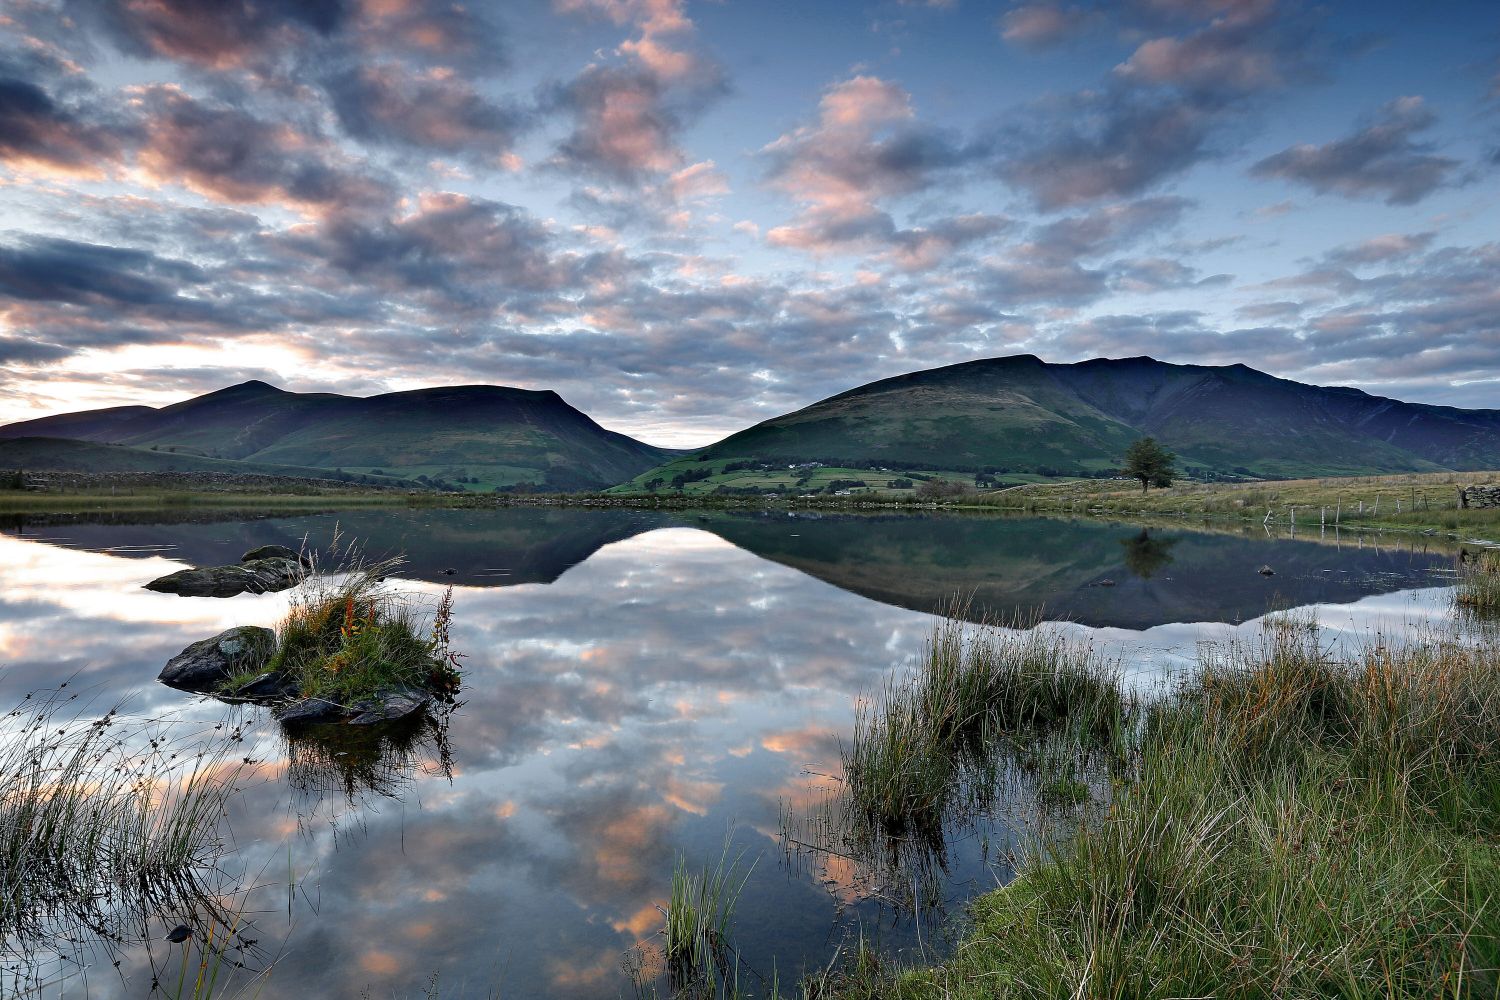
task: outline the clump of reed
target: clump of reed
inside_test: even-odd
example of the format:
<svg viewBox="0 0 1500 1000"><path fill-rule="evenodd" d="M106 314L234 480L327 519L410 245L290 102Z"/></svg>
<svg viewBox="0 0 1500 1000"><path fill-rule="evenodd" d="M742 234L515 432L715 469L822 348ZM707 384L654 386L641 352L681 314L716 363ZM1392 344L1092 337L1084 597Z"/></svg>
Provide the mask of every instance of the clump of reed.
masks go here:
<svg viewBox="0 0 1500 1000"><path fill-rule="evenodd" d="M1500 552L1481 551L1475 561L1464 566L1454 596L1455 602L1462 608L1480 613L1500 611Z"/></svg>
<svg viewBox="0 0 1500 1000"><path fill-rule="evenodd" d="M80 713L74 694L61 689L29 696L0 721L0 939L0 951L26 956L63 942L90 938L107 949L124 943L155 915L201 913L212 919L217 910L217 886L208 883L222 849L217 830L239 770L227 760L229 741L163 721L130 719L114 709L93 720Z"/></svg>
<svg viewBox="0 0 1500 1000"><path fill-rule="evenodd" d="M434 609L423 607L411 594L388 586L387 579L403 562L400 557L369 561L355 545L340 550L337 535L330 550L342 561L331 571L321 570L316 554L300 585L292 593L289 611L277 627L278 648L268 668L293 680L302 697L318 697L346 706L383 691L408 687L450 695L459 688L459 655L449 647L453 598L451 586Z"/></svg>
<svg viewBox="0 0 1500 1000"><path fill-rule="evenodd" d="M944 618L935 628L919 669L911 676L889 682L880 694L858 706L852 739L843 752L844 792L855 809L890 831L938 829L957 801L982 807L1003 751L1013 757L1042 747L1054 734L1063 734L1081 751L1118 749L1133 705L1118 683L1119 668L1091 647L1035 620L1011 622L1008 626L968 625L955 614Z"/></svg>
<svg viewBox="0 0 1500 1000"><path fill-rule="evenodd" d="M1132 732L1135 777L1119 785L1108 810L1091 816L1069 835L1038 843L1015 882L974 905L975 927L953 958L935 968L852 975L830 996L895 998L1275 996L1494 997L1500 984L1500 670L1500 646L1491 632L1474 638L1442 632L1400 645L1377 641L1351 651L1326 645L1306 615L1269 618L1261 640L1205 652L1198 675L1144 710L1143 723Z"/></svg>
<svg viewBox="0 0 1500 1000"><path fill-rule="evenodd" d="M662 947L670 989L674 997L715 997L738 996L738 956L731 943L730 928L737 901L755 865L741 870L742 855L731 859L727 842L715 867L690 868L685 857L680 854L674 867L669 900L663 911Z"/></svg>

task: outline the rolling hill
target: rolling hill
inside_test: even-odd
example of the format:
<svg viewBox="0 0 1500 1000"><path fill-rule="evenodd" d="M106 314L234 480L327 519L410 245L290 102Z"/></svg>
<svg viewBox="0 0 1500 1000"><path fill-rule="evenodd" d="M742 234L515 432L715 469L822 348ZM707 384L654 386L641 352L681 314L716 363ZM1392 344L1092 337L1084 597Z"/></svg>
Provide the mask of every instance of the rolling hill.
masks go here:
<svg viewBox="0 0 1500 1000"><path fill-rule="evenodd" d="M483 490L526 483L558 490L600 488L626 480L678 454L605 429L552 392L479 385L432 388L367 397L288 392L259 381L251 381L161 408L121 407L40 418L0 427L0 439L49 437L128 446L133 449L230 462L343 471L415 479L425 477Z"/></svg>
<svg viewBox="0 0 1500 1000"><path fill-rule="evenodd" d="M635 478L626 488L642 488L654 480L697 479L703 487L735 482L725 466L780 466L813 462L849 469L991 470L1003 474L1078 475L1119 467L1129 442L1150 434L1180 454L1179 466L1215 473L1280 477L1500 468L1500 412L1405 403L1349 388L1325 388L1277 378L1242 365L1223 367L1167 364L1146 357L1050 365L1029 354L970 362L877 381L759 424Z"/></svg>

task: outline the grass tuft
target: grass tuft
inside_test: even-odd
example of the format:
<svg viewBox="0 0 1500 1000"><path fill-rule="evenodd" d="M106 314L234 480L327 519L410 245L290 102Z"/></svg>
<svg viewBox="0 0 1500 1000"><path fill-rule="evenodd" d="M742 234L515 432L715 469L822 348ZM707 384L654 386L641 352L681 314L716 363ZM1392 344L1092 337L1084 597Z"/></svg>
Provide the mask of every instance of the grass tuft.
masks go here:
<svg viewBox="0 0 1500 1000"><path fill-rule="evenodd" d="M448 588L435 610L420 607L411 595L387 586L386 579L403 561L398 558L367 562L356 547L345 548L338 568L325 573L314 563L292 596L290 609L278 627L278 648L268 668L294 680L302 697L316 697L347 706L380 692L404 687L450 694L459 686L458 655L449 648L449 637L452 609L452 587ZM332 551L339 552L337 538Z"/></svg>

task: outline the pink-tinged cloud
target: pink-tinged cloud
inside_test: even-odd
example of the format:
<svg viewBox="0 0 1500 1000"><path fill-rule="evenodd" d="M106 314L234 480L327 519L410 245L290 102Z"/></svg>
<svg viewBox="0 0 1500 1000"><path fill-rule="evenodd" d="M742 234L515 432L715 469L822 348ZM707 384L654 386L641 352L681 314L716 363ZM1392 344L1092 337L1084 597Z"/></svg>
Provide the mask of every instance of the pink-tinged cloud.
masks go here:
<svg viewBox="0 0 1500 1000"><path fill-rule="evenodd" d="M1058 44L1073 35L1088 19L1087 13L1078 7L1047 3L1037 3L1017 6L1000 17L1001 36L1006 42L1026 48L1040 49Z"/></svg>
<svg viewBox="0 0 1500 1000"><path fill-rule="evenodd" d="M719 66L696 51L695 27L679 0L555 0L554 8L563 13L600 15L620 25L633 25L639 33L621 43L615 51L617 59L587 65L572 82L559 89L553 103L574 115L573 132L560 144L551 165L638 186L655 182L660 174L681 170L687 159L676 139L684 123L724 90ZM659 190L670 193L671 185Z"/></svg>
<svg viewBox="0 0 1500 1000"><path fill-rule="evenodd" d="M816 121L782 135L761 150L771 164L769 183L802 206L802 213L790 223L773 228L766 234L770 244L821 253L869 249L889 245L900 233L880 202L920 191L931 183L935 174L960 164L966 156L960 146L946 135L918 123L909 93L897 84L869 75L859 75L834 85L823 93Z"/></svg>
<svg viewBox="0 0 1500 1000"><path fill-rule="evenodd" d="M1287 69L1288 48L1279 45L1269 23L1276 12L1274 0L1228 4L1205 28L1180 36L1163 36L1144 41L1127 61L1115 68L1121 78L1148 84L1167 84L1223 91L1250 93L1283 85Z"/></svg>

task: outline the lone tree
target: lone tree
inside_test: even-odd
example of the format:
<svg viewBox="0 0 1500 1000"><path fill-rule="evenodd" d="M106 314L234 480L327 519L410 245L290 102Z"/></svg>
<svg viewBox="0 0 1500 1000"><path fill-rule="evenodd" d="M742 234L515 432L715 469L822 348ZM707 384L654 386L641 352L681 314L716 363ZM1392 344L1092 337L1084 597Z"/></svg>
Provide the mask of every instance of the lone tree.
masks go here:
<svg viewBox="0 0 1500 1000"><path fill-rule="evenodd" d="M1166 487L1170 486L1176 473L1175 466L1176 455L1165 449L1149 436L1133 443L1126 453L1124 475L1142 482L1143 494L1151 486Z"/></svg>

